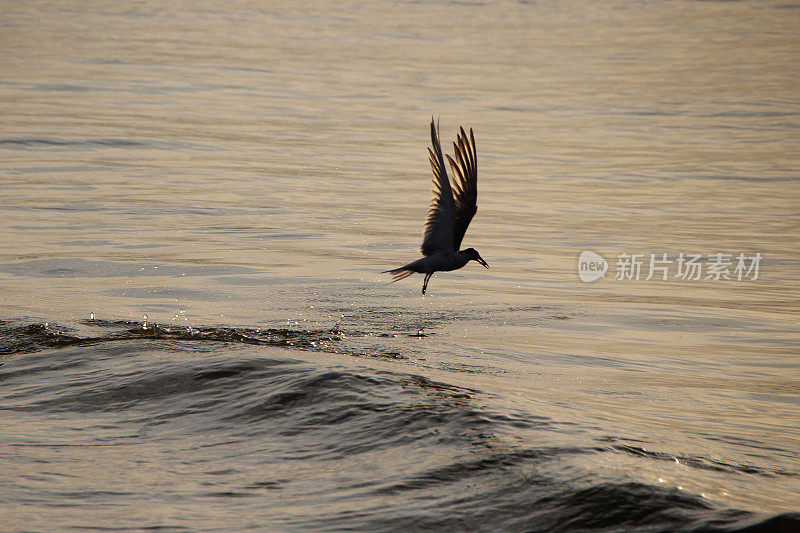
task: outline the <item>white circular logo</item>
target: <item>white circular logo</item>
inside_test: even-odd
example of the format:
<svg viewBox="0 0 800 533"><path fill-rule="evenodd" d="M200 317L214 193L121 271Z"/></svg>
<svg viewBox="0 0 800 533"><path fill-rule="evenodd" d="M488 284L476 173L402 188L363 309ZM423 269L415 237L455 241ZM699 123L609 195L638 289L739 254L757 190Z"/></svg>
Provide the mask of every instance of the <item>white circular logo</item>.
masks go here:
<svg viewBox="0 0 800 533"><path fill-rule="evenodd" d="M591 282L603 277L608 269L608 263L599 255L590 251L583 251L580 255L578 261L578 271L580 278L583 282Z"/></svg>

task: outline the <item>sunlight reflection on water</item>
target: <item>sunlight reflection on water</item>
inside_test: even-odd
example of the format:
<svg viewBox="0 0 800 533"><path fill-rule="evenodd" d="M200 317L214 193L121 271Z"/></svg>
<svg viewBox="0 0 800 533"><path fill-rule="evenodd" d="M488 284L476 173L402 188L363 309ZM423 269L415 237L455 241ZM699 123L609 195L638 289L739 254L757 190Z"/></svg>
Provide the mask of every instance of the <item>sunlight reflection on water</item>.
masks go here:
<svg viewBox="0 0 800 533"><path fill-rule="evenodd" d="M412 373L432 373L443 381L496 394L500 404L597 428L591 439L612 435L625 450L602 466L616 475L680 485L733 507L772 512L797 509L800 436L798 373L798 281L800 274L798 159L797 10L775 3L682 2L666 5L636 2L545 4L369 4L350 11L285 4L144 4L100 10L87 6L45 7L33 2L5 7L3 31L0 149L0 282L5 318L71 324L89 317L196 328L209 325L341 330L349 354L395 356ZM434 276L425 299L417 277L389 286L379 272L415 259L428 202L427 124L432 114L439 118L446 147L461 124L475 129L479 170L479 209L463 244L477 247L493 269L472 268ZM762 254L758 280L613 279L619 254ZM581 283L575 263L586 249L610 261L605 279ZM678 457L707 457L728 465L756 465L770 476L748 476L736 468L685 468Z"/></svg>

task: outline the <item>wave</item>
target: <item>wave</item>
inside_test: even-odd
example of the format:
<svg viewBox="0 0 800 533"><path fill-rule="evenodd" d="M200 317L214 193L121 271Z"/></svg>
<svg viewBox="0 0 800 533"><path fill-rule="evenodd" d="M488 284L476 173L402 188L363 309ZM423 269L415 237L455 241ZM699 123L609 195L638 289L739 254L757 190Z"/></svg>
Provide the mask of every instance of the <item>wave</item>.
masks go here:
<svg viewBox="0 0 800 533"><path fill-rule="evenodd" d="M98 521L103 507L119 509L106 527L273 528L284 529L386 531L432 529L438 531L797 531L800 514L765 516L734 509L721 509L702 497L678 489L608 477L585 467L611 454L635 455L650 461L674 460L670 455L631 446L578 437L574 427L541 414L497 411L486 404L487 393L412 374L371 368L321 359L315 353L333 351L341 332L245 328L178 328L119 321L87 321L95 335L46 324L0 323L0 417L5 428L0 445L13 467L0 474L9 504L51 519L66 504L82 509L81 525ZM745 465L728 465L702 458L680 457L690 468L731 470L739 475L779 475L774 472L750 472ZM189 510L195 521L137 512L143 504L159 507L174 505ZM526 434L525 445L516 445L503 435Z"/></svg>
<svg viewBox="0 0 800 533"><path fill-rule="evenodd" d="M97 138L73 139L50 137L11 137L9 138L0 138L0 149L53 149L88 150L106 148L135 149L180 150L215 150L219 148L206 145L181 141L147 140L123 138Z"/></svg>

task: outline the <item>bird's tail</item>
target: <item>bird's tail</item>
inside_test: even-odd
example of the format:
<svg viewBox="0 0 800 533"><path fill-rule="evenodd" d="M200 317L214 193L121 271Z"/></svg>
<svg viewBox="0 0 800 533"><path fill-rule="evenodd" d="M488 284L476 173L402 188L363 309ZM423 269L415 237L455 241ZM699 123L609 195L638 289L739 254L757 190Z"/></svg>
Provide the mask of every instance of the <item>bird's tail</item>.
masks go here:
<svg viewBox="0 0 800 533"><path fill-rule="evenodd" d="M400 267L392 270L383 271L382 273L388 273L392 274L393 278L392 283L393 283L406 278L414 273L414 271L404 267Z"/></svg>

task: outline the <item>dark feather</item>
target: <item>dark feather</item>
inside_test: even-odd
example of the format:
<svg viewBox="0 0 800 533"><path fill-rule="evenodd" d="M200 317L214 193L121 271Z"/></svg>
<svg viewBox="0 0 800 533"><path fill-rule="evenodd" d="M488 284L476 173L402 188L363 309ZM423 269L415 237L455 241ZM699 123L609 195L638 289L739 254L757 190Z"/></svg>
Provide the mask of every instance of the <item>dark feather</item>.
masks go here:
<svg viewBox="0 0 800 533"><path fill-rule="evenodd" d="M431 123L431 141L432 147L428 149L429 159L433 173L431 192L432 196L425 224L422 244L420 250L423 255L427 256L442 250L452 249L454 234L455 213L454 201L449 179L444 165L444 161L438 133L438 129L432 118Z"/></svg>
<svg viewBox="0 0 800 533"><path fill-rule="evenodd" d="M468 227L477 210L477 154L473 131L470 127L469 139L462 127L454 145L455 160L448 155L447 158L453 172L454 178L453 186L455 214L453 242L454 251L458 251Z"/></svg>
<svg viewBox="0 0 800 533"><path fill-rule="evenodd" d="M387 271L384 271L384 273L390 273L393 277L392 283L406 278L414 273L414 271L406 269L401 267L399 268Z"/></svg>

